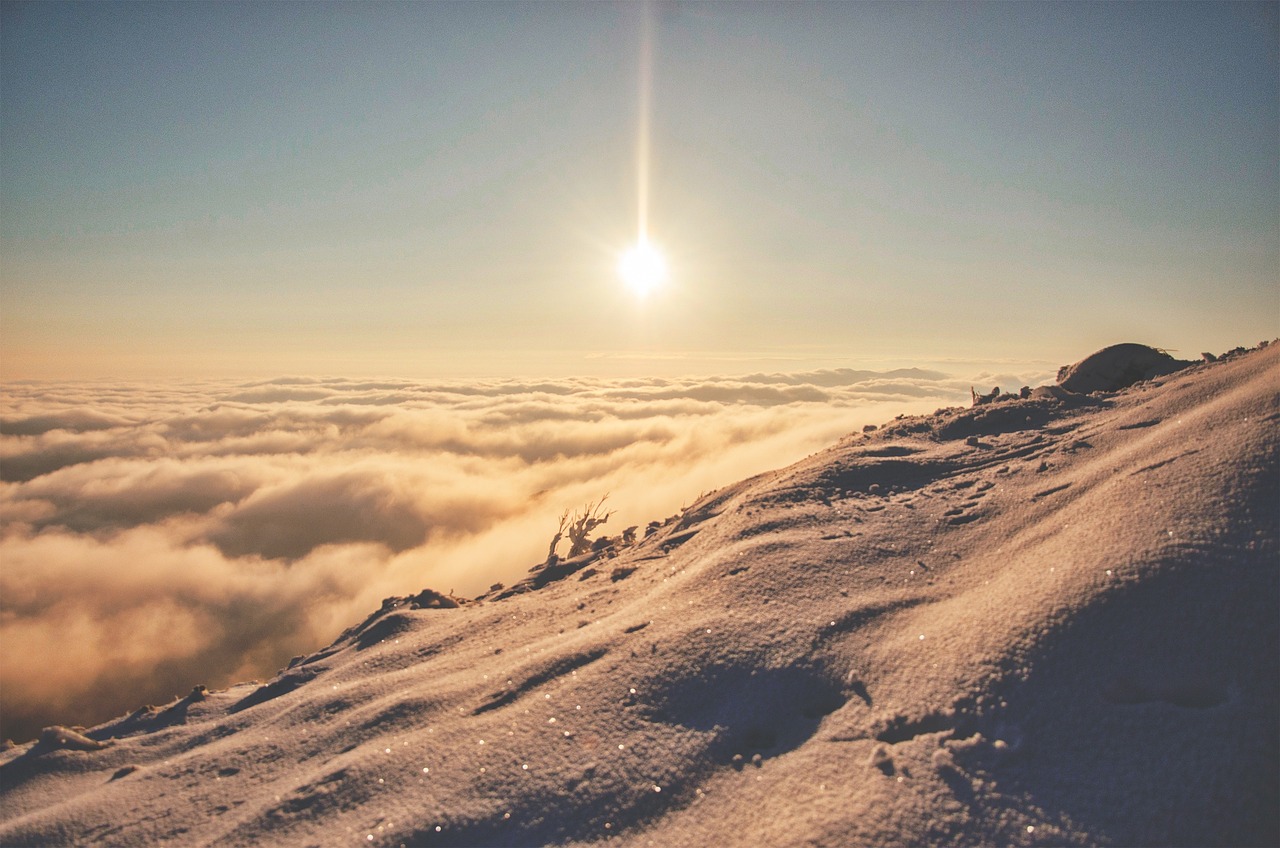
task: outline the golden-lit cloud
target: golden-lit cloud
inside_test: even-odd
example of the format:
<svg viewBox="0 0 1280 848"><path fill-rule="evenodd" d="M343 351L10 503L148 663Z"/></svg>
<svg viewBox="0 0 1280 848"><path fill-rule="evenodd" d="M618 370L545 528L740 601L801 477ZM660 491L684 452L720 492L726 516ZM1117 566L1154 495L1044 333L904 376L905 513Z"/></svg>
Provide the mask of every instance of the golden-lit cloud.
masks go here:
<svg viewBox="0 0 1280 848"><path fill-rule="evenodd" d="M607 494L616 513L603 530L610 534L672 514L700 493L799 458L866 424L967 401L970 383L938 372L907 370L883 373L847 370L705 379L428 382L288 379L248 385L17 384L7 388L0 416L0 711L6 735L29 736L43 723L99 721L148 701L163 701L199 682L215 686L272 673L293 654L316 649L386 596L432 588L474 596L496 582L513 583L543 557L560 512Z"/></svg>

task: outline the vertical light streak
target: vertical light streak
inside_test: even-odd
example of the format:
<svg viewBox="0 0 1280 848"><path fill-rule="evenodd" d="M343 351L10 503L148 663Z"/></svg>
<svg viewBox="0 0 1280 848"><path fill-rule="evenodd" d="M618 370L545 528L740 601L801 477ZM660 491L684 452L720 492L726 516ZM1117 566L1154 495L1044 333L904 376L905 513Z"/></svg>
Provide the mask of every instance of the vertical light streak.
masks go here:
<svg viewBox="0 0 1280 848"><path fill-rule="evenodd" d="M648 242L650 127L652 76L652 30L650 5L646 2L641 8L642 15L639 66L639 76L637 162L638 242L642 246Z"/></svg>

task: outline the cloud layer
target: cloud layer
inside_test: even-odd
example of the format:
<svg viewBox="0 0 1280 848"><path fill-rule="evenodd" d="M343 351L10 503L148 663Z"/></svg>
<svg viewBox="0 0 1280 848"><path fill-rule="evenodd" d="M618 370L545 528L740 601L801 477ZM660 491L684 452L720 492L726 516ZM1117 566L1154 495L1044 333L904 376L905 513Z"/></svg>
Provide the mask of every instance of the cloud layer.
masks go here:
<svg viewBox="0 0 1280 848"><path fill-rule="evenodd" d="M17 384L5 388L0 424L0 734L27 739L45 723L95 723L149 701L162 702L200 682L213 686L271 674L295 654L316 649L387 596L432 588L468 596L517 579L544 556L559 513L610 492L610 533L671 514L706 490L793 461L868 423L968 401L969 381L909 368L883 373L843 370L692 380L651 379L469 382L360 381L290 378L255 384Z"/></svg>

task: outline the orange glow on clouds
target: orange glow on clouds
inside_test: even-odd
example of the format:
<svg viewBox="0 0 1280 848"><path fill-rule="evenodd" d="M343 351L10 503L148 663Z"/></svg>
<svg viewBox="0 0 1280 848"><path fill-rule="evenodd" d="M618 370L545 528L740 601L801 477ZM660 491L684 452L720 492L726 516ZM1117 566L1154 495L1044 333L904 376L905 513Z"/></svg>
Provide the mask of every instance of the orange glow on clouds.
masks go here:
<svg viewBox="0 0 1280 848"><path fill-rule="evenodd" d="M971 380L915 369L879 372L838 369L794 374L757 374L733 378L438 381L286 378L267 382L11 383L0 397L0 638L0 734L24 738L50 723L93 724L149 699L160 702L200 682L213 686L274 672L294 654L315 649L388 596L431 588L472 596L496 581L512 583L544 556L559 512L607 493L617 512L603 531L611 535L671 514L703 492L796 459L863 425L968 399ZM183 638L164 640L154 635L165 628Z"/></svg>

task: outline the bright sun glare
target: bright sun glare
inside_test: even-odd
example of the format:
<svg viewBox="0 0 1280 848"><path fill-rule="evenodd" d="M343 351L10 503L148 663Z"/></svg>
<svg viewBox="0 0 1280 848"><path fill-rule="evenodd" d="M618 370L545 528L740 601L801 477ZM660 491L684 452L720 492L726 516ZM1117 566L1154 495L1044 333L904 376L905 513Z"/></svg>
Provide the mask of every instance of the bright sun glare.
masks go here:
<svg viewBox="0 0 1280 848"><path fill-rule="evenodd" d="M618 267L618 273L626 284L639 296L647 295L667 279L667 267L665 259L659 250L646 240L642 240L622 254Z"/></svg>

